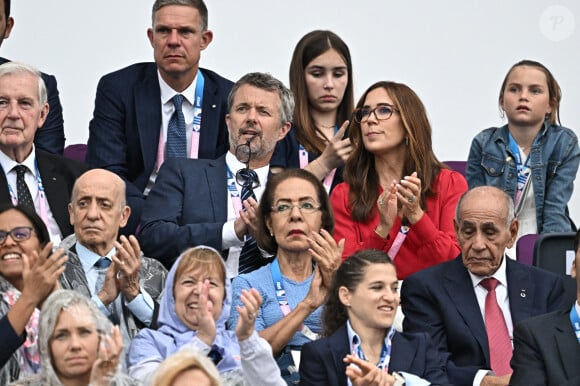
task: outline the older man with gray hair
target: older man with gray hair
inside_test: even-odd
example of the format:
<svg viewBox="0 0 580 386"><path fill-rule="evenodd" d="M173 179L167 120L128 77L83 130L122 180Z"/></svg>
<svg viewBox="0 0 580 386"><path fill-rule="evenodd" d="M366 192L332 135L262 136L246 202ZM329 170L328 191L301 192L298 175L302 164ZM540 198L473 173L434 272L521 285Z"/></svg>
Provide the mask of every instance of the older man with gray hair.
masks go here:
<svg viewBox="0 0 580 386"><path fill-rule="evenodd" d="M160 172L156 183L148 198L143 212L140 238L144 251L149 255L158 259L169 268L182 251L191 246L208 245L222 251L226 262L228 277L253 270L269 262L260 252L252 235L258 203L270 174L269 163L277 142L283 139L290 130L294 101L291 91L277 79L266 73L251 73L242 77L233 87L228 99L229 111L226 117L230 141L229 152L215 160L170 159L165 162Z"/></svg>
<svg viewBox="0 0 580 386"><path fill-rule="evenodd" d="M57 245L60 240L74 232L68 221L67 206L75 179L89 168L85 164L43 151L34 145L35 134L47 119L49 108L45 84L38 70L26 64L14 62L8 62L0 66L0 203L10 202L24 206L36 211L46 224L53 242Z"/></svg>

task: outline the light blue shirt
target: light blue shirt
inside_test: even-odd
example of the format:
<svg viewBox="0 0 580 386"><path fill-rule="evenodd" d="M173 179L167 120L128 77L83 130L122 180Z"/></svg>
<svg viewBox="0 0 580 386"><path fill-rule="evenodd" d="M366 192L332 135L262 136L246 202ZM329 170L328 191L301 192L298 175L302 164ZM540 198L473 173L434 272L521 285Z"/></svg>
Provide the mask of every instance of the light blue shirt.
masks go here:
<svg viewBox="0 0 580 386"><path fill-rule="evenodd" d="M101 311L109 318L115 313L119 322L122 318L122 297L118 296L110 307L106 307L100 300L95 292L95 288L98 276L98 270L94 265L102 257L77 242L76 247L77 254L82 265L92 297L91 298ZM134 316L146 325L150 325L153 317L154 309L154 302L151 296L140 286L140 294L129 302L124 301L124 304ZM104 257L112 261L112 257L117 250L114 248Z"/></svg>

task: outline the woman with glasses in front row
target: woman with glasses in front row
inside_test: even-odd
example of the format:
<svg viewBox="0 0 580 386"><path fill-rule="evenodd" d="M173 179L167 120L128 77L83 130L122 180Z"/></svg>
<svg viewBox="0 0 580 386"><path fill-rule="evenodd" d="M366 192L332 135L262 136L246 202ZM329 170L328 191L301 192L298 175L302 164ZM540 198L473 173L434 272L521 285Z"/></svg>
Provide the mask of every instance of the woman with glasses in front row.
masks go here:
<svg viewBox="0 0 580 386"><path fill-rule="evenodd" d="M48 231L43 221L35 212L23 207L4 203L0 208L0 336L2 341L0 351L0 385L5 385L20 378L40 372L40 358L38 348L38 328L41 303L58 287L57 280L64 270L67 259L62 248L53 253Z"/></svg>
<svg viewBox="0 0 580 386"><path fill-rule="evenodd" d="M354 149L345 166L345 182L337 186L330 197L336 220L334 236L336 240L347 239L342 257L349 256L361 249L375 249L385 251L394 262L400 279L429 266L455 258L460 252L454 231L453 220L458 199L467 189L467 183L462 175L448 169L436 157L432 148L431 127L423 104L415 92L404 84L382 81L369 87L358 102L354 117L355 121L349 135Z"/></svg>
<svg viewBox="0 0 580 386"><path fill-rule="evenodd" d="M336 243L331 235L334 224L331 206L324 186L313 174L301 169L287 169L270 177L259 204L256 240L261 248L276 256L272 263L250 273L240 275L233 280L234 302L228 324L233 329L239 316L235 306L241 304L240 297L242 290L257 289L264 300L256 316L255 327L261 337L265 338L271 345L283 377L288 384L297 384L299 380L297 363L292 360L298 354L302 345L316 339L321 330L321 308L334 274L340 263L343 241Z"/></svg>

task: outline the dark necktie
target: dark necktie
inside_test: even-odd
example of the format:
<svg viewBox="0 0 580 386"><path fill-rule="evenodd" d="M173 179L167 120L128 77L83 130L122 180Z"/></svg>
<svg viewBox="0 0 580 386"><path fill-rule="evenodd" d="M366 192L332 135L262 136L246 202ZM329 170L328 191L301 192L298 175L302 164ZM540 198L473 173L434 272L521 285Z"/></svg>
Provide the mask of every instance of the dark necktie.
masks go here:
<svg viewBox="0 0 580 386"><path fill-rule="evenodd" d="M491 369L499 376L505 375L511 373L510 362L512 355L512 347L511 342L503 313L497 301L495 288L497 287L498 283L497 279L493 278L489 278L481 281L481 285L488 291L485 301L485 321L489 345Z"/></svg>
<svg viewBox="0 0 580 386"><path fill-rule="evenodd" d="M97 271L97 278L95 284L95 289L94 294L97 295L101 290L105 281L106 272L108 267L111 265L111 260L107 259L109 258L101 257L94 265Z"/></svg>
<svg viewBox="0 0 580 386"><path fill-rule="evenodd" d="M30 191L25 181L25 174L29 168L23 165L18 165L13 168L15 169L17 174L17 183L16 181L17 188L18 204L31 210L31 211L35 211L34 204Z"/></svg>
<svg viewBox="0 0 580 386"><path fill-rule="evenodd" d="M177 157L185 158L187 150L185 120L182 109L183 95L177 93L172 99L175 109L175 110L169 121L168 126L166 149L166 158Z"/></svg>
<svg viewBox="0 0 580 386"><path fill-rule="evenodd" d="M251 235L247 235L246 240L242 248L239 259L239 264L238 273L240 274L250 272L261 266L261 254L259 250L255 239ZM237 174L243 179L241 194L241 198L242 202L250 198L256 199L253 189L254 184L259 181L256 172L248 168L239 170Z"/></svg>

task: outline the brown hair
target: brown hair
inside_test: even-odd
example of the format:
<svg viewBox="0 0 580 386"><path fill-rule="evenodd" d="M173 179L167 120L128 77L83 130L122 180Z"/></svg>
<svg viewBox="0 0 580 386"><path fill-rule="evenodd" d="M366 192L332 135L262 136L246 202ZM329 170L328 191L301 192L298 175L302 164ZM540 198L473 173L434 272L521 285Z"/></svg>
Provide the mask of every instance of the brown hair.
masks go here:
<svg viewBox="0 0 580 386"><path fill-rule="evenodd" d="M544 65L539 62L531 60L521 60L512 66L506 75L503 81L500 89L499 100L501 115L503 118L503 112L501 108L503 97L509 76L516 67L525 66L537 68L545 74L549 95L549 102L552 109L551 113L547 114L546 118L549 118L550 123L554 125L556 124L560 125L560 118L559 109L562 96L561 88L552 73Z"/></svg>
<svg viewBox="0 0 580 386"><path fill-rule="evenodd" d="M368 88L357 103L357 108L363 107L368 93L378 88L383 88L392 99L395 107L399 112L408 143L408 149L403 169L403 176L409 175L415 171L422 182L420 201L422 209L426 207L425 199L436 194L432 186L441 169L446 168L436 157L432 148L432 131L424 105L414 91L404 84L388 81L379 81ZM376 201L379 195L379 177L376 170L374 155L364 148L360 124L355 121L350 132L350 136L354 149L345 166L344 177L350 188L349 198L351 209L351 217L356 221L367 222L376 210Z"/></svg>
<svg viewBox="0 0 580 386"><path fill-rule="evenodd" d="M266 187L259 204L257 219L258 219L258 231L256 237L256 241L261 248L272 254L276 254L278 246L276 242L275 237L271 236L266 224L266 220L271 216L274 200L274 196L278 186L284 181L291 178L298 178L310 182L316 190L322 216L321 223L321 228L326 230L332 234L334 227L334 218L332 208L326 190L320 181L308 171L301 169L286 169L269 177Z"/></svg>
<svg viewBox="0 0 580 386"><path fill-rule="evenodd" d="M293 122L296 129L296 136L298 143L302 144L305 149L313 153L322 153L326 146L323 140L316 134L320 132L316 126L310 112L310 106L305 77L305 69L310 62L330 49L335 49L346 63L348 78L347 85L337 112L337 123L341 124L350 118L354 104L354 90L352 75L352 63L349 48L341 38L333 32L325 30L315 30L302 37L295 48L291 62L289 75L290 87L295 97L295 105Z"/></svg>

